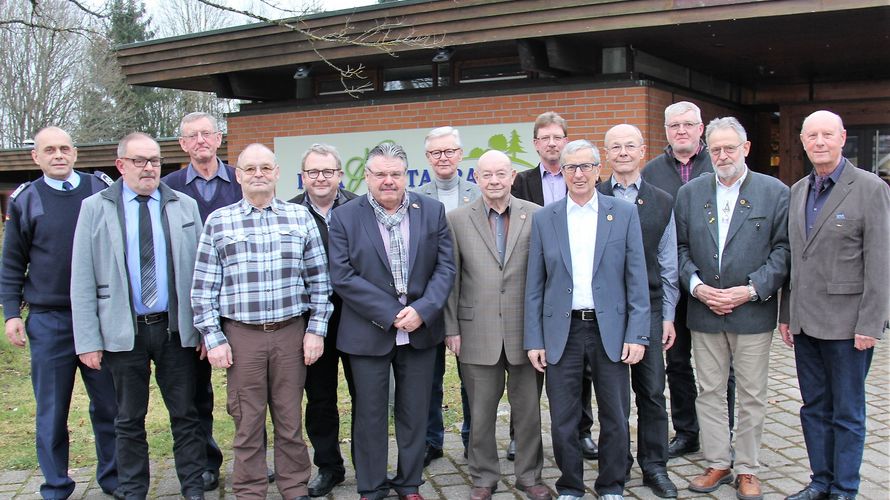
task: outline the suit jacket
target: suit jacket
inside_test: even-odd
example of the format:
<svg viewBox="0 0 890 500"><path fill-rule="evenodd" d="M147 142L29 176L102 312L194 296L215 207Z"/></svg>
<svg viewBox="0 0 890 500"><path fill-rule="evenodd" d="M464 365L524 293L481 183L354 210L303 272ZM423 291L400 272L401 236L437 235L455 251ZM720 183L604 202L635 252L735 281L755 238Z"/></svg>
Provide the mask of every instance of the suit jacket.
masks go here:
<svg viewBox="0 0 890 500"><path fill-rule="evenodd" d="M687 306L687 324L690 330L705 332L760 333L773 330L776 325L778 300L772 299L788 277L790 258L787 226L789 189L777 179L749 170L742 184L729 226L722 256L722 265L718 267L718 209L716 199L716 175L712 173L693 179L679 190L675 208L677 228L679 265L681 285L688 290L690 278L696 272L705 284L721 289L747 284L750 280L759 296L759 301L745 303L729 314L721 316L714 313L702 302L690 296Z"/></svg>
<svg viewBox="0 0 890 500"><path fill-rule="evenodd" d="M663 154L647 162L641 174L644 180L665 191L676 199L678 191L683 184L679 173L676 167L676 161L669 145ZM701 142L701 150L694 159L690 176L690 181L706 173L714 172L705 144Z"/></svg>
<svg viewBox="0 0 890 500"><path fill-rule="evenodd" d="M78 354L103 350L115 352L132 350L137 329L126 262L125 228L122 192L123 179L118 179L112 186L84 200L75 231L72 261L71 293L75 347ZM182 346L193 347L198 346L199 334L194 327L190 296L198 243L202 227L201 217L195 200L160 183L162 225L168 242L168 263L174 276L168 281L171 289L169 309L171 330L179 332Z"/></svg>
<svg viewBox="0 0 890 500"><path fill-rule="evenodd" d="M783 296L781 322L790 324L792 333L798 334L802 331L815 338L830 340L852 339L855 333L881 339L890 317L890 265L887 258L890 245L890 189L885 182L873 174L860 169L846 160L838 182L833 188L808 238L806 232L805 210L810 186L808 176L795 183L791 189L789 228L791 252L790 299Z"/></svg>
<svg viewBox="0 0 890 500"><path fill-rule="evenodd" d="M544 205L543 185L542 184L540 164L532 168L522 171L517 174L510 192L514 197L532 202L542 206Z"/></svg>
<svg viewBox="0 0 890 500"><path fill-rule="evenodd" d="M454 247L454 260L457 271L454 286L445 311L446 335L461 335L460 363L494 366L504 352L509 363L514 365L530 363L523 347L523 309L532 214L541 206L514 197L511 201L504 264L500 264L500 258L488 219L486 206L481 198L467 206L454 210L447 215Z"/></svg>
<svg viewBox="0 0 890 500"><path fill-rule="evenodd" d="M333 211L329 235L329 258L333 290L344 300L338 333L337 348L346 353L360 355L383 355L391 351L395 344L396 330L393 324L396 314L405 307L399 302L394 285L388 257L373 209L365 195L360 197ZM443 311L454 281L455 270L452 255L452 244L442 203L423 195L409 192L409 259L407 303L417 311L423 320L421 327L409 334L410 345L418 349L429 348L443 341L444 337Z"/></svg>
<svg viewBox="0 0 890 500"><path fill-rule="evenodd" d="M477 185L460 177L458 181L459 201L459 206L463 206L472 202L481 196L480 188ZM435 181L424 184L412 191L423 194L438 200L438 190Z"/></svg>
<svg viewBox="0 0 890 500"><path fill-rule="evenodd" d="M624 343L648 345L650 326L650 306L645 262L639 216L634 204L611 197L597 195L598 215L592 285L597 318L605 352L612 361L619 362ZM557 363L563 354L570 327L572 304L572 258L568 239L567 212L567 198L537 211L533 218L526 285L524 349L545 349L547 363Z"/></svg>

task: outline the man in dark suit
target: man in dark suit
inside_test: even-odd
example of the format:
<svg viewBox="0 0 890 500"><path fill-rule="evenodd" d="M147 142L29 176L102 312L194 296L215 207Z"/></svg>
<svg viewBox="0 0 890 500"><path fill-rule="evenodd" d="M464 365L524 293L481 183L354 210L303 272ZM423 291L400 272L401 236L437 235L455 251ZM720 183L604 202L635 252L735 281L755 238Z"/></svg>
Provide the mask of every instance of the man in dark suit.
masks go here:
<svg viewBox="0 0 890 500"><path fill-rule="evenodd" d="M857 168L841 155L846 136L841 117L828 111L817 111L804 120L800 136L806 153L814 167L813 173L792 185L789 228L792 266L789 297L783 293L780 329L784 342L793 347L803 404L800 415L811 471L811 482L801 491L786 498L793 500L853 499L858 492L865 435L865 379L871 363L875 345L887 328L890 315L890 268L886 252L890 245L890 189L879 177Z"/></svg>
<svg viewBox="0 0 890 500"><path fill-rule="evenodd" d="M638 213L632 204L612 197L598 196L595 186L600 170L599 155L591 142L581 140L568 143L562 153L560 164L570 193L564 201L548 205L534 214L526 285L524 346L533 365L540 372L546 371L546 386L550 407L554 456L562 475L555 483L561 499L579 499L584 495L583 466L578 433L578 423L581 417L581 385L585 361L591 364L600 420L600 442L599 473L595 485L596 494L607 500L623 498L629 448L629 381L628 366L641 361L649 340L649 297L642 237Z"/></svg>
<svg viewBox="0 0 890 500"><path fill-rule="evenodd" d="M664 393L665 387L664 352L672 346L675 334L673 321L678 294L678 267L676 233L673 217L673 198L662 190L641 179L640 171L646 150L641 131L633 125L622 124L611 128L605 135L604 146L607 162L612 170L612 178L599 184L597 189L600 193L632 202L638 209L642 231L651 310L649 347L640 363L631 366L632 388L635 394L638 412L637 433L637 456L643 475L643 483L659 497L672 498L677 496L677 488L669 478L666 467L668 448L668 418ZM628 455L628 472L634 459Z"/></svg>
<svg viewBox="0 0 890 500"><path fill-rule="evenodd" d="M745 163L750 147L745 130L734 117L725 117L712 120L706 130L708 152L716 172L692 180L679 190L675 207L681 284L690 292L686 321L691 331L700 392L696 404L706 470L690 482L689 490L701 493L711 492L732 481L732 468L737 472L736 486L738 499L759 500L762 494L758 478L759 452L766 408L769 351L778 309L778 301L773 298L786 280L789 269L789 249L787 228L788 188L775 178L749 170ZM733 443L726 400L727 382L731 366L738 376L739 415Z"/></svg>
<svg viewBox="0 0 890 500"><path fill-rule="evenodd" d="M329 259L334 290L343 300L337 347L348 354L355 382L353 443L357 488L362 498L372 500L384 498L393 487L402 500L423 500L418 490L422 480L426 425L436 346L444 340L444 322L443 313L455 276L451 242L443 204L426 196L407 192L407 157L402 147L386 141L369 152L365 170L369 193L334 211L329 232ZM390 368L395 376L395 421L398 449L398 467L394 478L387 480L388 400Z"/></svg>

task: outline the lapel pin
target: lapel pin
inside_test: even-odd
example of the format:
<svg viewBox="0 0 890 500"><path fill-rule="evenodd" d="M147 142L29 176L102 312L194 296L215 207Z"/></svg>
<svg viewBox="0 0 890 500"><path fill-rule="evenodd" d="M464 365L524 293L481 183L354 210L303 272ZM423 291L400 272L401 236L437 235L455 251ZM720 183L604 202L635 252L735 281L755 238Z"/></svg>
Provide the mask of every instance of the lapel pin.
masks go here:
<svg viewBox="0 0 890 500"><path fill-rule="evenodd" d="M468 196L467 198L466 195L463 199L463 201L464 203L468 203L470 201Z"/></svg>
<svg viewBox="0 0 890 500"><path fill-rule="evenodd" d="M613 215L609 214L608 214L606 218L608 222L613 220Z"/></svg>
<svg viewBox="0 0 890 500"><path fill-rule="evenodd" d="M412 203L411 207L415 209L419 209L420 208L418 204L416 203Z"/></svg>
<svg viewBox="0 0 890 500"><path fill-rule="evenodd" d="M643 205L644 203L645 202L641 199L637 199L637 204L639 205Z"/></svg>
<svg viewBox="0 0 890 500"><path fill-rule="evenodd" d="M526 220L526 214L521 214L520 217L520 219L524 220L525 218Z"/></svg>
<svg viewBox="0 0 890 500"><path fill-rule="evenodd" d="M739 203L743 206L746 206L748 204L747 200L743 199L741 199Z"/></svg>
<svg viewBox="0 0 890 500"><path fill-rule="evenodd" d="M711 206L710 202L706 202L706 204L704 206L705 209L707 209L711 208Z"/></svg>
<svg viewBox="0 0 890 500"><path fill-rule="evenodd" d="M711 217L708 221L709 224L713 224L715 222L715 218L713 217Z"/></svg>

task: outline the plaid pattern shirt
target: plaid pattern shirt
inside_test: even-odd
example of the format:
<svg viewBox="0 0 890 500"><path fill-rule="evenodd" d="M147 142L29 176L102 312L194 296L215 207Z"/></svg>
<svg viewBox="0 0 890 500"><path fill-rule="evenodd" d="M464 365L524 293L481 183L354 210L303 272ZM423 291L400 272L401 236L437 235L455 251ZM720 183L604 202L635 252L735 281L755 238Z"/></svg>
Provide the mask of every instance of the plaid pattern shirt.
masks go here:
<svg viewBox="0 0 890 500"><path fill-rule="evenodd" d="M322 336L326 335L328 321L334 308L329 299L332 290L328 270L326 253L317 227L308 210L303 206L274 199L267 209L258 209L243 200L217 210L208 217L199 243L191 296L195 326L204 337L205 345L209 349L228 342L221 329L221 317L253 325L282 321L310 312L306 331Z"/></svg>

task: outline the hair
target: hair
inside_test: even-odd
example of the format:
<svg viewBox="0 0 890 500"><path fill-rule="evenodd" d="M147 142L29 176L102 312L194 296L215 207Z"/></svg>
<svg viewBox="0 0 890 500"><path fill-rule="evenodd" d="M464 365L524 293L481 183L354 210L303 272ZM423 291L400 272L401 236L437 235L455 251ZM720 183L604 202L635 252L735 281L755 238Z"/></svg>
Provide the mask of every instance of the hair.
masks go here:
<svg viewBox="0 0 890 500"><path fill-rule="evenodd" d="M123 158L126 154L127 148L130 142L137 139L147 139L153 142L158 145L157 141L149 135L145 133L141 132L132 132L121 139L117 147L117 158Z"/></svg>
<svg viewBox="0 0 890 500"><path fill-rule="evenodd" d="M237 160L236 165L240 167L243 156L249 151L256 149L259 149L268 153L273 157L273 163L277 165L277 159L275 153L269 148L263 144L259 143L253 143L248 145L243 149L239 155Z"/></svg>
<svg viewBox="0 0 890 500"><path fill-rule="evenodd" d="M201 112L193 112L186 115L182 118L180 123L179 130L180 136L183 136L184 132L184 126L189 123L205 118L210 121L214 132L219 131L218 122L214 116L207 113Z"/></svg>
<svg viewBox="0 0 890 500"><path fill-rule="evenodd" d="M555 124L561 127L564 135L568 136L567 129L567 124L566 120L556 113L551 111L540 114L535 120L533 132L533 138L537 139L537 133L540 128Z"/></svg>
<svg viewBox="0 0 890 500"><path fill-rule="evenodd" d="M366 171L369 167L368 166L372 159L378 157L382 157L388 159L399 159L403 164L406 171L408 166L407 154L401 146L391 141L387 141L379 144L372 149L368 154L365 165Z"/></svg>
<svg viewBox="0 0 890 500"><path fill-rule="evenodd" d="M462 147L458 129L450 126L443 126L431 130L424 139L424 148L426 148L431 140L450 135L454 137L456 143L458 148Z"/></svg>
<svg viewBox="0 0 890 500"><path fill-rule="evenodd" d="M747 142L747 135L745 129L737 119L733 117L719 117L714 119L706 126L705 137L706 142L710 142L708 140L712 133L719 130L730 129L736 132L742 142Z"/></svg>
<svg viewBox="0 0 890 500"><path fill-rule="evenodd" d="M305 162L309 155L314 153L323 156L331 156L335 159L336 167L338 170L342 169L342 165L341 158L336 148L332 145L320 143L314 143L302 154L301 165L301 172L305 167Z"/></svg>
<svg viewBox="0 0 890 500"><path fill-rule="evenodd" d="M566 156L587 149L591 150L594 158L594 163L598 165L602 162L597 148L589 141L582 139L569 142L563 149L560 156L560 164L563 164Z"/></svg>
<svg viewBox="0 0 890 500"><path fill-rule="evenodd" d="M671 117L691 111L693 111L698 122L702 122L701 111L699 107L693 103L688 101L680 101L666 107L664 112L665 120L665 125L666 127Z"/></svg>

